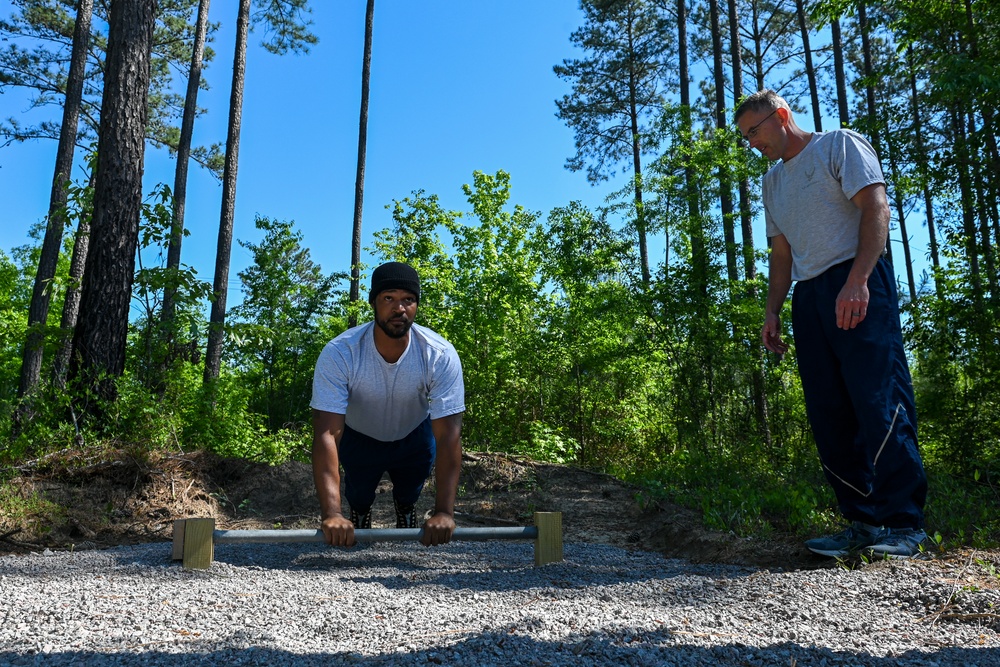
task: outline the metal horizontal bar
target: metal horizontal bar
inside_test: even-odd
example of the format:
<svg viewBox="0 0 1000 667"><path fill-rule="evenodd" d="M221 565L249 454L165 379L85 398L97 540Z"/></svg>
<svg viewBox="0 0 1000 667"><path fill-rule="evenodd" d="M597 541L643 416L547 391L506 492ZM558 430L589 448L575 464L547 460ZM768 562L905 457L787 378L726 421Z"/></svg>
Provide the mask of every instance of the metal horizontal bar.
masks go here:
<svg viewBox="0 0 1000 667"><path fill-rule="evenodd" d="M214 544L309 543L326 543L322 530L214 530L213 535ZM534 526L521 527L460 527L455 529L452 539L463 541L483 541L496 539L519 540L533 540L538 538L538 529ZM356 542L419 541L423 534L423 528L418 529L358 529L354 531Z"/></svg>

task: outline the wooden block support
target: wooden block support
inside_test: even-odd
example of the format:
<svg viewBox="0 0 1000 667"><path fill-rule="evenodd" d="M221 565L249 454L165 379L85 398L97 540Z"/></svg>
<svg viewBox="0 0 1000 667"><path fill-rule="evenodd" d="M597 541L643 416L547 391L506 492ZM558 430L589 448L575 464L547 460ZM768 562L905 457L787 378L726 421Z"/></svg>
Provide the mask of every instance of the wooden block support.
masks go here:
<svg viewBox="0 0 1000 667"><path fill-rule="evenodd" d="M184 533L186 520L184 519L178 519L173 521L172 561L183 560Z"/></svg>
<svg viewBox="0 0 1000 667"><path fill-rule="evenodd" d="M215 531L215 520L211 518L192 518L173 521L172 559L183 561L183 567L191 569L208 569L214 558L214 544L217 537L223 543L267 543L324 542L323 533L318 531ZM534 528L458 528L454 538L469 540L502 539L524 539L534 535L535 566L563 561L562 513L557 512L535 512L534 517ZM419 539L419 530L382 530L359 530L367 538L358 541L397 541Z"/></svg>
<svg viewBox="0 0 1000 667"><path fill-rule="evenodd" d="M183 567L191 569L208 569L213 561L215 519L210 518L198 518L184 520L183 541Z"/></svg>
<svg viewBox="0 0 1000 667"><path fill-rule="evenodd" d="M563 561L562 512L535 512L534 517L534 522L539 534L535 541L535 565L539 566L554 562Z"/></svg>

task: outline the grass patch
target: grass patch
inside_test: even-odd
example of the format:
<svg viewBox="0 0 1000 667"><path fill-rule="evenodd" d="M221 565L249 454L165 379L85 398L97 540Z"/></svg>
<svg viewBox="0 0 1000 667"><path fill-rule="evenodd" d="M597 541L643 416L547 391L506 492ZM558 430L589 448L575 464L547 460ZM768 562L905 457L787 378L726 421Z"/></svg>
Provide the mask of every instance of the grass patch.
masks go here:
<svg viewBox="0 0 1000 667"><path fill-rule="evenodd" d="M0 486L0 535L13 535L22 532L38 535L47 533L57 521L61 521L65 516L65 508L58 504L45 499L36 491L26 493L9 482L2 482Z"/></svg>
<svg viewBox="0 0 1000 667"><path fill-rule="evenodd" d="M705 528L730 532L742 537L768 535L779 532L802 538L836 532L842 529L844 524L831 488L818 467L803 469L799 466L774 467L761 460L746 459L737 464L718 455L703 455L697 458L688 455L682 464L664 466L633 481L641 485L649 500L663 499L701 512ZM1000 547L1000 516L996 511L1000 498L998 489L979 479L959 477L936 468L932 465L928 470L930 490L926 512L926 528L937 549L964 547L986 549Z"/></svg>

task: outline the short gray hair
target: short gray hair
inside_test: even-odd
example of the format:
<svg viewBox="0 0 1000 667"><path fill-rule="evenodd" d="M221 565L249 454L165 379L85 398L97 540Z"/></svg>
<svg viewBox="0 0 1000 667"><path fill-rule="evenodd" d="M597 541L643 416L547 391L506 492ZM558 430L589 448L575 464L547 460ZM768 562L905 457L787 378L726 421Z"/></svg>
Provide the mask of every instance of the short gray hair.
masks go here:
<svg viewBox="0 0 1000 667"><path fill-rule="evenodd" d="M739 118L745 113L749 112L774 111L779 108L784 108L790 111L790 107L786 101L774 91L769 89L764 89L747 97L740 103L735 112L734 117L734 122L738 122Z"/></svg>

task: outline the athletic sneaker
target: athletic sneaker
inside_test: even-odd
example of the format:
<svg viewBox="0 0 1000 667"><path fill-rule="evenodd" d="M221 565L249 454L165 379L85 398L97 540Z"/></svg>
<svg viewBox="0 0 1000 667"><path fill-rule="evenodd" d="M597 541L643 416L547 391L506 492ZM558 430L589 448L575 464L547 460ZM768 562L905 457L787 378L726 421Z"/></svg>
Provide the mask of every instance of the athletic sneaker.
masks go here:
<svg viewBox="0 0 1000 667"><path fill-rule="evenodd" d="M350 520L356 529L371 529L372 512L370 507L363 512L359 512L352 507L350 510Z"/></svg>
<svg viewBox="0 0 1000 667"><path fill-rule="evenodd" d="M867 548L874 544L882 529L877 526L872 526L855 520L847 529L836 534L807 540L804 545L811 551L820 555L836 558L849 556Z"/></svg>
<svg viewBox="0 0 1000 667"><path fill-rule="evenodd" d="M921 553L921 545L927 538L926 531L919 529L902 529L884 528L878 534L872 544L866 547L865 551L870 553L873 558L908 559Z"/></svg>
<svg viewBox="0 0 1000 667"><path fill-rule="evenodd" d="M396 512L397 528L414 528L418 527L414 505L404 506L394 500L395 508Z"/></svg>

